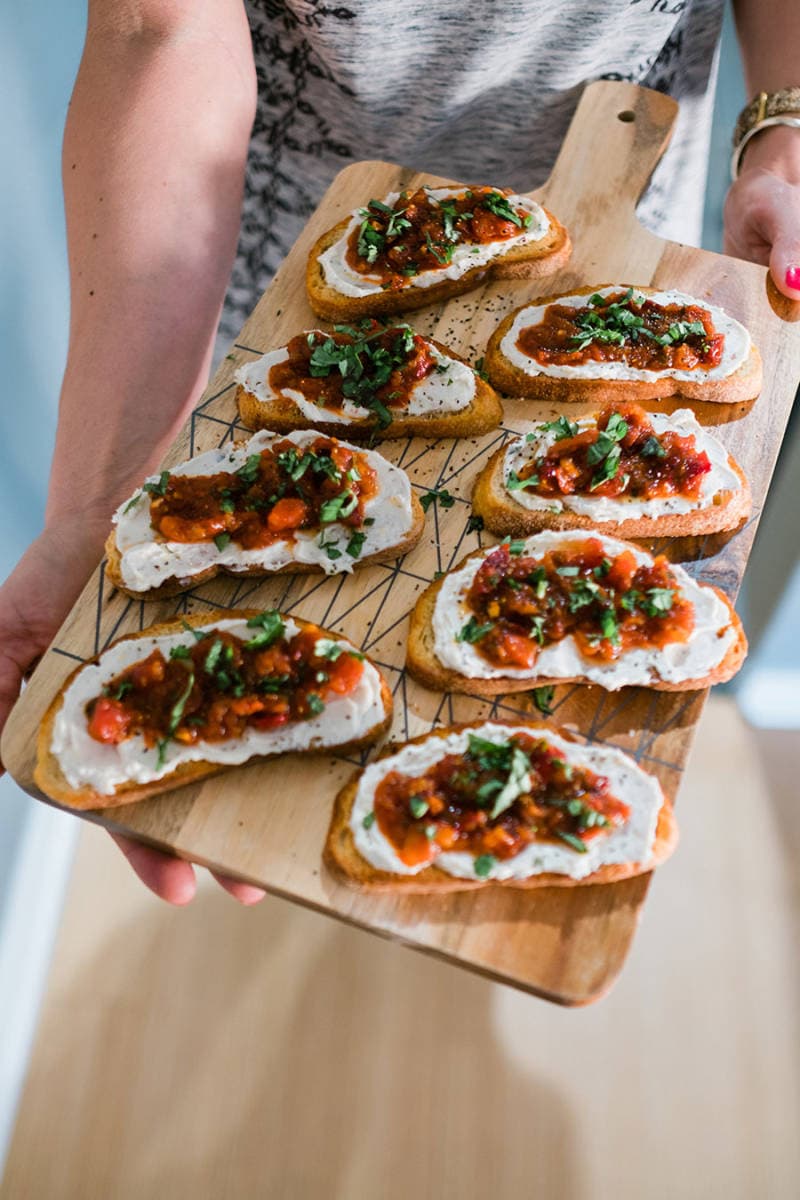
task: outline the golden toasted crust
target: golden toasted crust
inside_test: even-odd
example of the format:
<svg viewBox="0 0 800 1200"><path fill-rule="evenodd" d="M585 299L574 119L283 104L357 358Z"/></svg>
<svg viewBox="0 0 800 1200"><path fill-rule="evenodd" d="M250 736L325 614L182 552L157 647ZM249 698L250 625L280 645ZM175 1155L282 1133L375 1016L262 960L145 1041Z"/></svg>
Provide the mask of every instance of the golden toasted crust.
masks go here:
<svg viewBox="0 0 800 1200"><path fill-rule="evenodd" d="M336 797L323 855L327 867L339 878L351 886L372 891L416 893L451 892L485 887L525 889L555 886L574 886L617 882L651 870L669 857L677 845L678 831L671 802L663 795L651 858L645 863L608 864L580 881L552 872L531 876L525 879L503 881L458 879L435 867L427 868L413 876L406 876L375 868L363 858L356 848L350 824L350 817L362 771L357 771ZM418 737L405 744L419 744L433 737L442 738L461 730L481 727L486 721L444 727ZM493 719L491 723L518 729L525 721L502 721ZM552 731L569 740L574 740L567 731L555 727ZM396 752L399 746L386 747L380 758Z"/></svg>
<svg viewBox="0 0 800 1200"><path fill-rule="evenodd" d="M69 675L51 702L40 723L37 745L37 761L34 773L34 781L46 795L60 804L81 810L116 807L148 798L233 768L229 765L202 761L182 764L162 779L145 784L133 783L120 785L111 795L100 794L87 786L75 788L68 783L51 748L54 723L67 689L84 668L99 661L101 654L88 660ZM258 609L214 610L205 614L190 615L154 624L139 632L116 639L107 649L122 642L180 632L185 625L205 626L221 620L246 619L258 615ZM363 734L360 738L341 744L323 747L310 747L301 753L337 753L348 752L373 744L387 731L391 723L393 704L391 692L382 674L378 671L381 681L381 697L385 714L384 719ZM260 761L277 755L253 755L247 763ZM292 614L291 619L302 628L312 625ZM337 639L337 633L321 630L327 636Z"/></svg>
<svg viewBox="0 0 800 1200"><path fill-rule="evenodd" d="M502 677L487 679L469 678L441 665L434 651L433 614L437 596L443 582L441 578L432 584L419 596L410 618L406 665L411 675L422 684L434 690L456 692L487 698L497 695L529 690L533 687L563 683L591 684L595 682L582 675L567 678L532 675L522 679ZM747 652L747 641L740 619L725 594L715 586L703 584L712 589L728 608L731 624L736 632L736 639L720 664L704 677L675 683L652 679L646 686L655 690L677 692L699 690L729 680L740 669ZM485 551L479 551L465 557L452 571L459 571L469 560L485 556Z"/></svg>
<svg viewBox="0 0 800 1200"><path fill-rule="evenodd" d="M311 308L319 316L332 321L348 320L367 315L390 315L410 311L441 302L471 290L493 278L538 278L554 273L567 263L572 249L568 232L551 213L545 210L551 224L546 235L536 243L511 248L505 254L486 265L472 269L456 280L446 280L424 288L410 286L400 291L386 291L362 297L347 297L326 283L318 258L345 233L350 221L349 216L320 237L310 252L306 270L306 287Z"/></svg>
<svg viewBox="0 0 800 1200"><path fill-rule="evenodd" d="M691 400L731 404L752 400L760 393L762 382L762 362L757 348L752 344L748 358L735 372L723 379L688 381L665 377L651 381L557 378L541 375L531 376L510 362L500 348L502 340L523 308L551 304L567 296L592 294L600 288L614 285L598 284L540 298L521 306L506 316L491 336L487 345L484 368L492 384L503 393L557 404L588 401L603 403L623 400L640 401L665 399L677 395ZM659 289L637 286L636 290L645 294L652 294Z"/></svg>
<svg viewBox="0 0 800 1200"><path fill-rule="evenodd" d="M347 423L318 420L311 421L294 402L283 396L276 396L267 401L261 400L240 385L236 388L236 399L241 420L250 429L269 429L281 434L311 428L330 436L342 436L358 441L375 436L381 440L415 437L467 437L478 436L490 431L500 424L503 414L501 401L494 389L476 374L476 390L474 398L467 407L455 412L394 416L390 426L380 428L377 417L347 419ZM469 364L466 359L434 339L424 339L441 353L457 361Z"/></svg>
<svg viewBox="0 0 800 1200"><path fill-rule="evenodd" d="M720 492L712 506L684 514L668 513L655 517L642 516L618 522L567 512L553 513L546 510L530 510L517 503L503 485L503 466L507 447L503 447L493 455L476 480L472 497L473 512L482 518L486 529L498 535L526 536L545 529L560 530L589 530L625 538L672 537L695 536L737 529L747 520L751 510L751 496L749 484L741 468L732 456L728 455L728 465L741 481L741 490Z"/></svg>
<svg viewBox="0 0 800 1200"><path fill-rule="evenodd" d="M121 557L116 538L116 532L113 528L105 543L106 565L106 576L111 585L132 598L153 601L173 597L220 574L236 577L246 576L261 577L288 574L323 574L323 568L315 564L301 563L291 563L272 572L251 564L240 567L214 565L189 577L171 578L158 587L144 591L135 591L124 583L121 570ZM412 526L404 538L393 546L355 561L354 569L367 565L393 561L413 548L419 540L424 529L425 515L418 499L412 490L411 497Z"/></svg>

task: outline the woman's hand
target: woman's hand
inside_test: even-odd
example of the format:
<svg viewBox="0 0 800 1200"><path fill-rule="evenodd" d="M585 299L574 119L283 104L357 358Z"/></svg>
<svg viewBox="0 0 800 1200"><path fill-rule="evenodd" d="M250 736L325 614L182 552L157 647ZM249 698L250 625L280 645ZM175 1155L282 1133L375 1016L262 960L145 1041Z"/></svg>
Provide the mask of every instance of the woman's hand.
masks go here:
<svg viewBox="0 0 800 1200"><path fill-rule="evenodd" d="M53 639L98 560L108 527L107 518L94 519L83 513L77 518L52 524L34 541L0 591L0 731L19 695L23 679ZM187 904L195 894L195 872L191 864L121 836L113 837L142 882L164 900L179 905ZM214 875L221 886L244 905L252 905L266 894L256 887L219 875Z"/></svg>
<svg viewBox="0 0 800 1200"><path fill-rule="evenodd" d="M745 148L739 177L730 187L724 207L724 249L726 253L768 266L776 287L790 299L800 301L800 129L776 125L757 134Z"/></svg>

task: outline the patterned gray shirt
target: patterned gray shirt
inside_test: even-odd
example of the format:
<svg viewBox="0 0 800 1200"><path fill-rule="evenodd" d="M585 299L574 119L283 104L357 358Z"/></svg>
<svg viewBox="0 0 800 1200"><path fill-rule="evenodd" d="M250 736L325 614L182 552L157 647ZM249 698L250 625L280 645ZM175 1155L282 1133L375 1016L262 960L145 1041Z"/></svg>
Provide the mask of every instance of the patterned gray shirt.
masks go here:
<svg viewBox="0 0 800 1200"><path fill-rule="evenodd" d="M584 85L597 78L626 80L666 92L680 101L681 109L672 145L655 174L640 208L641 219L664 236L695 244L699 241L718 45L724 0L502 0L347 0L340 4L314 0L247 0L259 83L259 99L246 176L241 236L221 331L228 338L233 337L338 170L357 159L380 158L470 182L501 184L524 192L546 180Z"/></svg>

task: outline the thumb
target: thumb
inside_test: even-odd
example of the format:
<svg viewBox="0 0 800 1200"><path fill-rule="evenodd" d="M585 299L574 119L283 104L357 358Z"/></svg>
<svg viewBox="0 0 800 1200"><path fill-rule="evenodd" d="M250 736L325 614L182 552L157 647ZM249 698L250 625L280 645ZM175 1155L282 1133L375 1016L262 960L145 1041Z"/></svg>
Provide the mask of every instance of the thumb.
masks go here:
<svg viewBox="0 0 800 1200"><path fill-rule="evenodd" d="M791 300L800 301L800 229L792 230L778 229L770 253L769 267L771 275L778 290Z"/></svg>
<svg viewBox="0 0 800 1200"><path fill-rule="evenodd" d="M21 668L11 656L4 653L0 655L0 733L12 708L19 696L22 682L23 673ZM0 760L0 775L5 770Z"/></svg>

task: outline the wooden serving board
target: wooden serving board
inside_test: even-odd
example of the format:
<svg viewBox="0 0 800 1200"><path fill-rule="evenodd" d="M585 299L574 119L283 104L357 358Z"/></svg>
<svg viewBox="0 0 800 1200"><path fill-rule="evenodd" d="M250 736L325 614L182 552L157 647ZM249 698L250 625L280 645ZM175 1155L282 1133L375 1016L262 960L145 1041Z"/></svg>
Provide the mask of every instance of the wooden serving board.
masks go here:
<svg viewBox="0 0 800 1200"><path fill-rule="evenodd" d="M607 991L623 965L649 884L648 875L621 884L523 892L493 888L442 897L370 896L334 882L320 862L333 796L358 763L334 757L293 756L242 768L143 803L84 815L104 826L266 887L272 892L565 1005L587 1003ZM412 325L476 361L492 331L509 310L538 295L609 282L677 287L721 305L749 327L765 361L765 391L753 405L695 405L700 420L714 427L750 477L754 499L754 516L738 534L658 544L699 579L720 585L732 598L738 589L800 374L800 309L778 296L760 267L660 240L637 223L634 207L669 139L678 106L666 96L624 84L599 81L586 89L549 182L536 194L570 229L575 251L566 271L538 282L501 281L410 317ZM381 452L407 470L417 490L446 489L456 502L430 506L423 542L402 560L333 579L299 576L261 582L221 578L168 602L141 604L109 590L98 567L9 719L2 758L23 788L42 799L32 779L36 731L43 710L69 671L121 635L180 613L220 607L279 607L340 631L369 653L386 672L396 700L395 738L414 736L441 722L532 713L530 700L516 695L490 703L427 691L406 677L403 667L408 611L436 571L445 570L487 539L468 530L471 487L480 467L505 438L557 412L542 403L507 401L503 427L482 439L383 442ZM337 177L164 462L166 466L247 433L237 420L232 379L235 366L284 342L301 329L317 326L305 299L304 268L309 248L321 233L371 197L438 179L382 162L351 165ZM614 694L594 687L561 686L556 692L554 720L588 740L619 745L659 777L674 798L705 693L670 694L630 688ZM587 409L572 405L570 417Z"/></svg>

